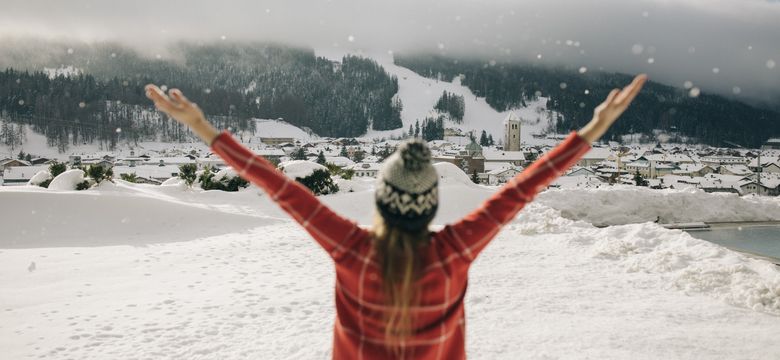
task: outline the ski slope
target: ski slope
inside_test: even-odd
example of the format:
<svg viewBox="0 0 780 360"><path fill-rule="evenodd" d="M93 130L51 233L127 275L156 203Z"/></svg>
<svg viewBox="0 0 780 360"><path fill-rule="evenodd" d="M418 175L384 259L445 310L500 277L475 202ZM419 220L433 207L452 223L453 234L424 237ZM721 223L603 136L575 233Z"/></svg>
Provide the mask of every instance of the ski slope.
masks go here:
<svg viewBox="0 0 780 360"><path fill-rule="evenodd" d="M258 190L252 187L236 193L194 190L179 185L159 186L132 184L118 180L88 191L54 191L31 187L0 188L0 224L4 230L0 242L0 344L4 359L48 358L101 359L111 358L220 359L268 358L272 359L329 358L334 315L333 266L327 254ZM596 228L566 209L568 220L557 207L566 199L571 203L590 202L615 209L590 215L587 221L602 222L622 209L624 222L645 221L645 213L635 211L632 203L641 202L651 207L667 206L682 194L690 208L721 202L740 209L754 205L751 199L694 192L663 192L641 189L629 196L611 190L553 190L543 193L507 226L474 264L466 300L468 357L475 359L562 358L703 359L776 359L780 346L775 337L780 329L780 274L777 267L649 222ZM440 225L459 219L496 190L468 183L467 176L440 169L442 206L434 223ZM329 206L367 226L372 221L372 189L363 184L364 190L322 197ZM764 216L780 220L780 203L763 203ZM731 214L708 212L710 220ZM696 213L683 215L696 221Z"/></svg>

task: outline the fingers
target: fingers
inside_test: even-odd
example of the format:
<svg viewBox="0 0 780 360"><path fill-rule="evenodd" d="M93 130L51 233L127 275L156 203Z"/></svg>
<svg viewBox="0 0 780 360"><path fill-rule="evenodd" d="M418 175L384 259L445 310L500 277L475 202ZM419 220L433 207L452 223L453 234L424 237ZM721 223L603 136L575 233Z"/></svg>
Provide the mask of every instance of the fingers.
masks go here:
<svg viewBox="0 0 780 360"><path fill-rule="evenodd" d="M173 89L169 91L170 97L173 101L176 104L181 107L191 104L190 102L183 94L179 89Z"/></svg>
<svg viewBox="0 0 780 360"><path fill-rule="evenodd" d="M632 82L632 83L625 87L623 91L621 91L620 96L616 100L616 104L623 106L628 106L634 99L638 94L642 88L647 79L647 75L641 74L636 76Z"/></svg>
<svg viewBox="0 0 780 360"><path fill-rule="evenodd" d="M606 104L612 104L615 100L616 96L620 93L620 90L616 89L613 89L608 95L605 101Z"/></svg>

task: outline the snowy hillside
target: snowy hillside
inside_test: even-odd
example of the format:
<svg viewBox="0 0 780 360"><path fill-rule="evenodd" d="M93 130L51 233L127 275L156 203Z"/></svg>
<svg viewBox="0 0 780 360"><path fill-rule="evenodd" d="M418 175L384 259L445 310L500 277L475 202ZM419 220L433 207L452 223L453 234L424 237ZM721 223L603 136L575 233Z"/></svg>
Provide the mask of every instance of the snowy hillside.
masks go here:
<svg viewBox="0 0 780 360"><path fill-rule="evenodd" d="M237 193L190 190L179 185L161 186L132 184L120 181L83 192L60 192L31 187L0 188L0 223L5 231L0 239L0 345L5 359L42 358L104 359L109 358L237 359L252 358L329 358L334 315L333 295L334 271L329 258L299 226L288 219L270 200L253 187ZM555 190L544 193L507 227L473 265L467 300L467 354L474 359L559 358L633 358L775 359L780 350L776 335L780 328L780 272L776 266L650 223L597 228L584 221L566 219L556 207L562 208L567 217L603 223L622 211L624 222L647 220L632 204L645 202L650 208L671 207L681 196L689 208L727 206L743 210L756 205L752 199L695 192L638 190L629 194L607 191ZM454 221L475 207L496 189L469 184L466 175L440 167L442 206L434 222L439 225ZM322 197L328 205L363 224L371 224L373 192L363 184L364 190ZM780 204L765 202L761 212L747 213L742 217L780 220ZM569 204L590 204L593 214L579 215ZM694 212L679 217L700 221ZM711 211L702 215L708 219L718 215Z"/></svg>
<svg viewBox="0 0 780 360"><path fill-rule="evenodd" d="M522 141L530 144L548 143L544 140L534 139L531 134L540 132L546 128L548 124L546 117L546 98L541 98L535 102L529 103L527 107L504 112L499 112L489 106L484 98L478 98L466 87L461 85L457 78L452 82L439 81L423 77L408 69L393 64L392 54L361 54L378 62L390 74L398 78L399 90L398 94L403 104L403 109L401 115L404 127L393 131L371 131L365 136L370 137L384 137L392 135L401 135L408 130L410 125L414 125L416 120L422 120L433 113L435 104L444 91L465 97L465 112L462 124L447 123L446 127L458 128L466 132L473 130L478 134L483 130L492 135L495 140L504 139L503 121L512 111L525 121L521 133ZM346 53L329 49L316 51L317 55L325 57L334 61L339 61ZM537 123L537 118L542 120Z"/></svg>

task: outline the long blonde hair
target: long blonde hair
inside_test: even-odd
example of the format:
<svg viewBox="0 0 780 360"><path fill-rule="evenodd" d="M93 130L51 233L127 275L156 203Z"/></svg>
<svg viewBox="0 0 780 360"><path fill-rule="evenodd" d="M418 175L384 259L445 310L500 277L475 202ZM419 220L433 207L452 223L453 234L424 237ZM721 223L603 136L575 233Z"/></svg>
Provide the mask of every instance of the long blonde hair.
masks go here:
<svg viewBox="0 0 780 360"><path fill-rule="evenodd" d="M389 348L398 351L403 343L413 332L414 320L410 308L418 304L420 294L414 286L420 272L420 258L418 254L418 248L429 243L430 235L427 225L416 231L409 231L387 223L381 215L377 214L373 230L375 252L380 265L386 304L392 309L385 313L385 336Z"/></svg>

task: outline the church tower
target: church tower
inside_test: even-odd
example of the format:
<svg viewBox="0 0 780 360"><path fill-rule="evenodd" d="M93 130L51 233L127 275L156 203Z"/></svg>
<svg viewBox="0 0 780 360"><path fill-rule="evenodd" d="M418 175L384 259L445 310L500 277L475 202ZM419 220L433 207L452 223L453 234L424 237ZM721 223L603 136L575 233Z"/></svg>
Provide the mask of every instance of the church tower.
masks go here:
<svg viewBox="0 0 780 360"><path fill-rule="evenodd" d="M521 137L521 126L520 119L514 113L510 113L504 121L504 151L520 151Z"/></svg>

